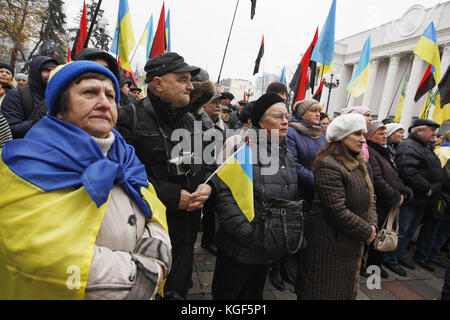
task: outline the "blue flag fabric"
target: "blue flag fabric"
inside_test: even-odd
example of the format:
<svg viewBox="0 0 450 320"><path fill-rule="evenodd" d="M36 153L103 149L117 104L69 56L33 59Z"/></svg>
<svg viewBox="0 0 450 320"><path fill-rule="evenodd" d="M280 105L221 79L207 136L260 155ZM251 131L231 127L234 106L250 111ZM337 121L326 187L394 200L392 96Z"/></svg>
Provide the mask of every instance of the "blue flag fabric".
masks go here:
<svg viewBox="0 0 450 320"><path fill-rule="evenodd" d="M16 175L45 191L52 191L72 187L78 188L84 186L90 196L99 208L108 201L109 195L115 183L123 187L127 194L136 202L147 218L152 219L152 212L148 204L142 199L141 189L149 187L145 167L138 159L133 148L129 146L117 131L113 130L116 139L108 153L108 160L103 154L100 148L90 135L81 129L69 123L52 116L46 116L33 127L23 139L14 140L5 145L2 152L2 160Z"/></svg>
<svg viewBox="0 0 450 320"><path fill-rule="evenodd" d="M280 80L281 83L285 84L287 83L286 78L286 67L283 67L282 74Z"/></svg>
<svg viewBox="0 0 450 320"><path fill-rule="evenodd" d="M311 59L312 60L325 65L331 66L334 59L335 45L335 32L336 10L336 0L333 1L330 11L323 29L321 32L317 43L312 54Z"/></svg>

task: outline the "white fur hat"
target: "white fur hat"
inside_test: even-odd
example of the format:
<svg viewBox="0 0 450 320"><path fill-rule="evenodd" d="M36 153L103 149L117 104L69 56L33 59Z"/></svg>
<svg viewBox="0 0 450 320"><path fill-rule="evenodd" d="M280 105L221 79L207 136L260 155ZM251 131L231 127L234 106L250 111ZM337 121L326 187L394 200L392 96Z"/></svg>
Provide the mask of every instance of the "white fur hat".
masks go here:
<svg viewBox="0 0 450 320"><path fill-rule="evenodd" d="M328 127L327 132L327 140L334 142L342 140L354 132L357 132L363 130L365 133L367 130L367 125L366 118L359 114L347 114L336 117Z"/></svg>

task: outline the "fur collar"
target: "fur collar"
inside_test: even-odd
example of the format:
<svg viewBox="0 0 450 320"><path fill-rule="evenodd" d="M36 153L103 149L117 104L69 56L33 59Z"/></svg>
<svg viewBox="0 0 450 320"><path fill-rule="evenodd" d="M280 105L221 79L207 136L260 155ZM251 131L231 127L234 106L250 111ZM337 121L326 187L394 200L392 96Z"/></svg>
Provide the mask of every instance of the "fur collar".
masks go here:
<svg viewBox="0 0 450 320"><path fill-rule="evenodd" d="M349 171L353 171L359 167L360 166L364 166L366 165L366 161L364 155L360 153L355 157L348 153L344 154L340 160L341 160L344 165Z"/></svg>

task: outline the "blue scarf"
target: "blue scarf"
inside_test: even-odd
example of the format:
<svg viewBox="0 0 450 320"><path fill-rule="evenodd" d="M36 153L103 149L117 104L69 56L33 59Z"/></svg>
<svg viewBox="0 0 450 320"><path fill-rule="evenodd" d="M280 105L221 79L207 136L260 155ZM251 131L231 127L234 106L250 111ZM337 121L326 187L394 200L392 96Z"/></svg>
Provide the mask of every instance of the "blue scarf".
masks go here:
<svg viewBox="0 0 450 320"><path fill-rule="evenodd" d="M5 145L2 152L2 160L18 176L43 190L48 192L71 187L77 188L84 187L98 208L107 202L109 195L115 184L121 186L130 197L135 201L146 216L151 219L152 213L148 205L141 196L141 187L149 187L145 167L136 156L133 148L127 144L116 130L112 131L115 136L115 140L108 153L108 160L104 155L99 146L90 135L78 127L52 116L46 116L33 127L23 139L13 140Z"/></svg>

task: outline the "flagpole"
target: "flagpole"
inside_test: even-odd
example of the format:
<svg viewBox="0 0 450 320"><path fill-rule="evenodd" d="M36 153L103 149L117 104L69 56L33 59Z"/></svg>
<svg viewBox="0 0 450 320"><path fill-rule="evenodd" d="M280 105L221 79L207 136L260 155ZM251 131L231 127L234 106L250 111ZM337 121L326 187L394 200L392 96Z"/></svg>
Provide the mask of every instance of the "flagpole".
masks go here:
<svg viewBox="0 0 450 320"><path fill-rule="evenodd" d="M228 160L232 158L242 150L248 143L249 142L246 142L234 153L223 162L215 172L211 174L211 176L203 183L206 184L227 164Z"/></svg>
<svg viewBox="0 0 450 320"><path fill-rule="evenodd" d="M102 0L99 0L99 1L96 8L94 15L91 22L90 28L87 35L83 48L87 48L88 47L88 43L90 39L91 35L92 34L96 19L97 19L98 13L100 9L101 3L102 5Z"/></svg>
<svg viewBox="0 0 450 320"><path fill-rule="evenodd" d="M390 115L390 113L397 94L404 79L403 78L405 75L408 68L408 66L412 65L412 61L411 59L409 65L406 66L402 76L400 79L400 81L391 103L387 116L388 118Z"/></svg>
<svg viewBox="0 0 450 320"><path fill-rule="evenodd" d="M220 70L219 75L217 82L217 84L219 84L224 63L228 47L232 31L233 28L236 15L239 3L240 0L237 0L236 6L232 22L228 38L224 54Z"/></svg>
<svg viewBox="0 0 450 320"><path fill-rule="evenodd" d="M431 106L435 100L439 92L439 88L437 87L435 92L431 95L431 99L427 99L425 107L425 111L424 114L427 114L426 120L428 118L429 112L431 108Z"/></svg>
<svg viewBox="0 0 450 320"><path fill-rule="evenodd" d="M141 43L138 43L135 49L132 57L129 63L130 63L130 67L133 60L137 50L140 44ZM147 24L140 38L141 40L142 38L142 37L147 29L148 25L149 24Z"/></svg>

